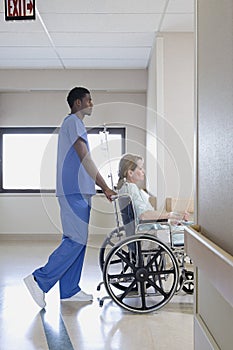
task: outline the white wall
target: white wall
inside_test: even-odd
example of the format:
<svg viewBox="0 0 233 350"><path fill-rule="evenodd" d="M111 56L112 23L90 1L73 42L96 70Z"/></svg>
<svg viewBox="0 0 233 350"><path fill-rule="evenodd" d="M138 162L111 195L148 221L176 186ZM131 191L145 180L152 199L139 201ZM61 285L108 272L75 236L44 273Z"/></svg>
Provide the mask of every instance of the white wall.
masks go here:
<svg viewBox="0 0 233 350"><path fill-rule="evenodd" d="M44 69L42 70L0 70L0 91L67 91L77 85L86 87L93 91L145 91L146 89L147 79L145 70L92 70L91 69L85 70L62 70L52 69L48 70Z"/></svg>
<svg viewBox="0 0 233 350"><path fill-rule="evenodd" d="M74 86L80 85L88 87L91 91L95 107L91 118L85 118L86 126L102 126L105 122L107 126L127 126L127 151L139 153L145 156L146 128L146 98L147 72L142 70L125 71L74 71L38 71L30 70L26 71L10 70L0 72L0 126L59 126L69 110L66 100L67 91ZM53 234L60 231L59 209L54 195L11 195L1 194L0 199L0 210L1 214L0 227L0 234ZM115 226L112 206L102 195L97 195L93 202L95 208L92 212L90 229L90 233L105 233Z"/></svg>
<svg viewBox="0 0 233 350"><path fill-rule="evenodd" d="M155 45L151 53L150 63L148 69L148 75L147 98L147 122L146 120L147 132L146 145L147 147L146 160L147 185L148 191L157 197L157 205L161 204L159 199L158 201L158 179L157 168L158 154L157 135L158 131L157 118L157 112L160 107L160 102L162 99L162 106L163 104L163 97L159 100L160 95L159 92L163 92L163 88L161 88L160 84L163 84L163 49L159 48L158 41L163 45L163 40L156 40Z"/></svg>
<svg viewBox="0 0 233 350"><path fill-rule="evenodd" d="M155 39L155 45L149 68L148 83L148 93L147 97L148 105L153 109L147 115L147 124L149 127L150 138L152 143L156 139L155 153L154 172L157 172L157 186L151 185L152 192L157 195L159 204L163 206L164 198L169 197L190 198L193 194L193 145L194 123L194 37L193 33L162 33ZM149 164L148 169L153 174L153 170ZM153 181L153 176L150 175L149 182ZM148 158L153 151L151 149Z"/></svg>
<svg viewBox="0 0 233 350"><path fill-rule="evenodd" d="M166 120L164 134L164 143L167 148L165 155L165 174L172 174L175 176L166 176L166 183L167 193L173 197L189 198L193 191L193 169L194 129L194 37L193 33L171 33L163 35L164 39L164 115Z"/></svg>

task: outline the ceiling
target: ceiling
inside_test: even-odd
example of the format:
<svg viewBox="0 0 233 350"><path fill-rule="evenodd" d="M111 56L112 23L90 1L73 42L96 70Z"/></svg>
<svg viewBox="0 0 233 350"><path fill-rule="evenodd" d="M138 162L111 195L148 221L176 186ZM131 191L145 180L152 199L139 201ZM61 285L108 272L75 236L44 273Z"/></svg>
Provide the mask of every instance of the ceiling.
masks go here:
<svg viewBox="0 0 233 350"><path fill-rule="evenodd" d="M148 65L155 37L161 32L192 32L194 19L194 0L80 0L35 0L36 8L36 19L32 21L5 21L5 13L4 0L0 1L0 69L89 69L145 69Z"/></svg>

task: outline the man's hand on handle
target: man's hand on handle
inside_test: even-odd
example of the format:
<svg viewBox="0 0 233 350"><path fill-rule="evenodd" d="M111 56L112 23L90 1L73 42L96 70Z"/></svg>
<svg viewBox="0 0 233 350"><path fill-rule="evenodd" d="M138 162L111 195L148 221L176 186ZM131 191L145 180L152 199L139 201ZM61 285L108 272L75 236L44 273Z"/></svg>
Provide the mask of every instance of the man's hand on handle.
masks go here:
<svg viewBox="0 0 233 350"><path fill-rule="evenodd" d="M111 197L117 194L116 192L109 188L107 188L103 190L103 192L108 200L111 201L112 201L112 198Z"/></svg>

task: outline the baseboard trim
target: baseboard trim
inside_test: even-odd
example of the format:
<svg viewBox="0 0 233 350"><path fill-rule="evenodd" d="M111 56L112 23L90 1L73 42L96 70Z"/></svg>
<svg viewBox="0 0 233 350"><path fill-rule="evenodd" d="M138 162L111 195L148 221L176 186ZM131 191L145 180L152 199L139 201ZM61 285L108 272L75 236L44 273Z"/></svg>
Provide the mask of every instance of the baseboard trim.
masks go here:
<svg viewBox="0 0 233 350"><path fill-rule="evenodd" d="M0 241L60 241L61 239L61 234L0 234Z"/></svg>
<svg viewBox="0 0 233 350"><path fill-rule="evenodd" d="M0 234L0 241L61 241L62 235L63 234L41 234L37 233L39 234ZM89 236L88 240L89 244L91 244L93 240L94 241L96 245L96 241L101 243L105 240L106 236L105 234L94 234L90 233Z"/></svg>

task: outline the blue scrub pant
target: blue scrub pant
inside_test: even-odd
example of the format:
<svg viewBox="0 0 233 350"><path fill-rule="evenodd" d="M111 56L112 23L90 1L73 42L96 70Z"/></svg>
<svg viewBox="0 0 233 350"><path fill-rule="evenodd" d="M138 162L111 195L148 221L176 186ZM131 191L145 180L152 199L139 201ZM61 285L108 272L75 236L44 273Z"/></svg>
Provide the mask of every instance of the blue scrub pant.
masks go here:
<svg viewBox="0 0 233 350"><path fill-rule="evenodd" d="M80 291L79 283L81 275L86 248L86 246L88 235L88 228L91 206L91 196L84 196L78 194L76 195L72 195L62 196L58 198L60 207L61 220L63 229L63 238L61 243L55 251L50 256L46 265L35 270L33 274L38 284L43 291L48 292L59 280L60 294L60 299L68 298Z"/></svg>

